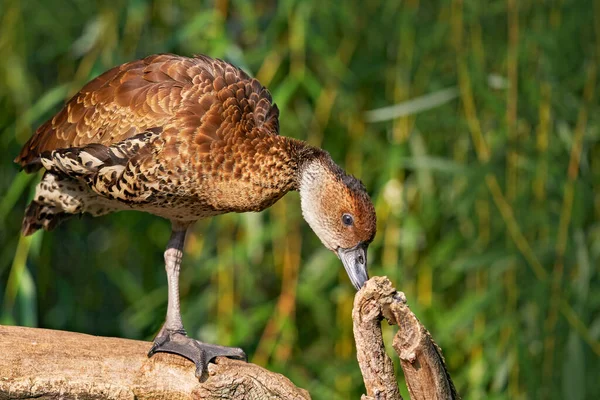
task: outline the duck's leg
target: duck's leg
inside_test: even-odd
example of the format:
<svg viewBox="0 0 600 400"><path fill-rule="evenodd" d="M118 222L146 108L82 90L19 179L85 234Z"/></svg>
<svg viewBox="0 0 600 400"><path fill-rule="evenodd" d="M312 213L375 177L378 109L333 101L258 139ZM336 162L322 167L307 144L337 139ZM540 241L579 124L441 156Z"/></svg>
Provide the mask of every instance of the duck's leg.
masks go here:
<svg viewBox="0 0 600 400"><path fill-rule="evenodd" d="M149 357L158 352L165 352L177 354L187 358L194 362L196 366L196 376L200 378L211 360L218 356L224 356L239 359L246 360L246 354L240 349L204 343L187 337L181 318L179 296L179 274L183 253L183 249L187 228L182 228L174 223L171 237L164 255L168 284L168 304L166 320L161 330L155 339L152 347L148 354Z"/></svg>

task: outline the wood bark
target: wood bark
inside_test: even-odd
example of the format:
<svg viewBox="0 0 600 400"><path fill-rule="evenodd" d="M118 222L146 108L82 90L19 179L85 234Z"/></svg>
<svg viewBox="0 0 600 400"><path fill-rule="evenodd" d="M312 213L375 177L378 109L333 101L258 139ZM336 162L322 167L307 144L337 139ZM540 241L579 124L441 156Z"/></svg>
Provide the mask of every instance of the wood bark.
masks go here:
<svg viewBox="0 0 600 400"><path fill-rule="evenodd" d="M393 340L393 347L399 356L411 399L415 400L460 399L445 365L441 350L433 340L427 330L419 321L407 305L405 294L397 291L386 277L372 277L357 294L355 298L353 312L354 332L357 350L357 356L367 391L367 395L362 396L362 400L401 400L392 363L386 352L382 337L380 321L384 317L391 325L398 325L399 329Z"/></svg>
<svg viewBox="0 0 600 400"><path fill-rule="evenodd" d="M149 342L94 336L69 332L19 327L0 326L0 399L141 399L172 399L176 400L191 399L215 400L230 399L284 399L303 400L310 399L308 392L293 385L286 377L266 370L256 365L225 358L217 358L216 364L210 364L208 376L202 383L195 376L195 366L191 361L176 355L160 353L148 359L146 355L151 346Z"/></svg>
<svg viewBox="0 0 600 400"><path fill-rule="evenodd" d="M176 355L159 353L151 358L145 356L152 343L125 339L100 337L76 333L19 327L0 326L0 399L163 399L246 400L281 399L304 400L310 399L308 392L295 386L285 377L253 364L222 358L209 365L208 373L200 382L195 376L195 366L191 361ZM380 323L383 318L400 327L393 341L393 346L399 357L412 400L459 399L447 370L441 351L425 328L408 307L404 294L395 290L386 277L373 277L357 294L354 301L353 320L358 359L367 392L363 400L401 400L392 362L386 353Z"/></svg>

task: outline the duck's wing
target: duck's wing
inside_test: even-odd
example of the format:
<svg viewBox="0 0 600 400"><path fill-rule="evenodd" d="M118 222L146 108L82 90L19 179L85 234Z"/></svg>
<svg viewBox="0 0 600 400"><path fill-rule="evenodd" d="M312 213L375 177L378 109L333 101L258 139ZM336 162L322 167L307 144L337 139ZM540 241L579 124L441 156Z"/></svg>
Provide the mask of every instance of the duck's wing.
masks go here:
<svg viewBox="0 0 600 400"><path fill-rule="evenodd" d="M151 130L159 129L173 135L165 141L178 148L182 141L193 141L199 145L197 151L208 150L207 146L216 134L220 139L228 134L233 124L242 136L258 127L265 127L260 131L269 135L278 133L278 109L272 103L269 91L241 70L224 61L204 56L189 58L168 54L160 54L118 66L104 73L87 84L51 119L42 125L24 146L15 161L28 171L35 171L42 166L40 156L54 150L84 147L91 144L110 146Z"/></svg>

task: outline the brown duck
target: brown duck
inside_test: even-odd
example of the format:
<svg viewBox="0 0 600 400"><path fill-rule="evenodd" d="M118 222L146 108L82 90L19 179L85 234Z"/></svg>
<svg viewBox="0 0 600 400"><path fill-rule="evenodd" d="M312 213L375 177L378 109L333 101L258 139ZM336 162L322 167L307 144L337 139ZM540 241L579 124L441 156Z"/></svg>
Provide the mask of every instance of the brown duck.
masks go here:
<svg viewBox="0 0 600 400"><path fill-rule="evenodd" d="M339 256L354 286L359 289L367 279L366 251L376 232L376 220L373 205L362 183L336 165L327 152L295 139L279 136L278 110L266 88L233 65L204 56L189 58L166 54L152 56L113 68L85 85L53 118L42 125L24 146L16 160L28 173L45 168L45 173L25 214L22 229L27 236L39 229L50 230L69 216L86 212L96 216L120 210L141 210L169 219L172 223L172 234L164 254L168 283L168 306L166 320L149 353L162 352L176 353L195 362L197 377L202 374L210 360L219 355L245 359L243 350L204 343L187 337L180 316L178 280L186 232L195 221L222 213L260 211L269 207L289 191L299 190L303 216L324 245Z"/></svg>

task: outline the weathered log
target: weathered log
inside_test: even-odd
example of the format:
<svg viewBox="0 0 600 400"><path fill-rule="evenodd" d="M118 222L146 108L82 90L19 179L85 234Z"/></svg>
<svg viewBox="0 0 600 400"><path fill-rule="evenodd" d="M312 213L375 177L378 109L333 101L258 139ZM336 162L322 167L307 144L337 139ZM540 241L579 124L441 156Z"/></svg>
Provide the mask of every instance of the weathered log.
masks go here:
<svg viewBox="0 0 600 400"><path fill-rule="evenodd" d="M397 291L386 277L372 277L356 295L353 310L354 332L357 349L357 356L367 391L364 400L401 400L391 360L386 353L382 337L380 322L383 316L391 325L399 325L399 329L393 340L393 347L399 356L407 385L412 400L433 400L460 399L445 365L441 350L435 343L427 330L419 321L407 305L405 295Z"/></svg>
<svg viewBox="0 0 600 400"><path fill-rule="evenodd" d="M176 355L160 353L150 358L145 356L152 343L141 341L103 337L60 331L19 327L0 326L0 399L159 399L286 399L303 400L310 399L308 392L295 386L285 377L253 364L218 357L215 364L210 364L208 376L202 383L195 376L195 366L191 361Z"/></svg>

